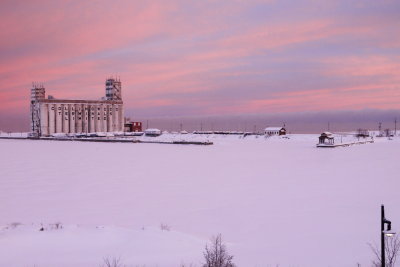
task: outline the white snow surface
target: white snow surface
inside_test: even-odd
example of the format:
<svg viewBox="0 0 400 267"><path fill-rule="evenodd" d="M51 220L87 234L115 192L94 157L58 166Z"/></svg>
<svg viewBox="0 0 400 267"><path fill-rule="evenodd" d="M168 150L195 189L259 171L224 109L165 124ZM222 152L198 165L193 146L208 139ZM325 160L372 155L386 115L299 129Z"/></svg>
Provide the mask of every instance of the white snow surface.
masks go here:
<svg viewBox="0 0 400 267"><path fill-rule="evenodd" d="M373 256L367 243L379 243L380 204L385 203L387 217L397 232L400 227L399 161L400 139L375 138L376 143L336 148L315 148L319 135L288 135L290 139L279 137L201 136L189 134L176 137L190 140L209 140L215 143L211 146L118 143L66 142L35 140L0 140L0 266L33 266L40 267L65 266L84 267L101 265L103 258L119 257L128 266L178 266L182 263L201 266L204 247L211 236L221 233L238 266L302 266L306 267L335 266L369 266ZM160 230L161 223L170 226L170 231ZM57 222L62 224L62 229L54 229Z"/></svg>

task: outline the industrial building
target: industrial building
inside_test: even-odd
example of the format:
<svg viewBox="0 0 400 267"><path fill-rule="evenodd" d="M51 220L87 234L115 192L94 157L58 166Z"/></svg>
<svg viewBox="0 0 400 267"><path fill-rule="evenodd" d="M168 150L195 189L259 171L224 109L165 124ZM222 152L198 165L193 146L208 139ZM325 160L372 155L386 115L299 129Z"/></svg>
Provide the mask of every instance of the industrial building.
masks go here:
<svg viewBox="0 0 400 267"><path fill-rule="evenodd" d="M34 136L48 136L56 134L77 134L101 132L124 132L124 119L123 104L121 90L121 81L116 78L108 78L105 83L106 96L99 100L75 100L57 99L51 96L46 99L44 86L41 84L33 84L31 91L31 103L30 107L31 117L31 131Z"/></svg>

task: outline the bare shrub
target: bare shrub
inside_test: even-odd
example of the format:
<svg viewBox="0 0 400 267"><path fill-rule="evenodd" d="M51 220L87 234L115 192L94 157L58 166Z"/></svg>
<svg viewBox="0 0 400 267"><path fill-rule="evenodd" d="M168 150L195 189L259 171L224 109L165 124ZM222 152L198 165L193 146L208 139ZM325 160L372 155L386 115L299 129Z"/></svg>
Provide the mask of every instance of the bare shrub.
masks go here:
<svg viewBox="0 0 400 267"><path fill-rule="evenodd" d="M13 222L9 224L9 227L12 229L14 229L23 224L19 222Z"/></svg>
<svg viewBox="0 0 400 267"><path fill-rule="evenodd" d="M170 231L171 229L171 227L169 225L161 223L160 225L160 229L163 231Z"/></svg>
<svg viewBox="0 0 400 267"><path fill-rule="evenodd" d="M120 258L112 257L114 258L104 258L103 260L103 264L99 266L101 267L125 267L127 266L123 264Z"/></svg>
<svg viewBox="0 0 400 267"><path fill-rule="evenodd" d="M399 236L394 236L396 237L385 237L385 256L386 254L385 261L386 262L385 266L390 267L395 267L396 262L398 257L400 253L400 240ZM372 262L372 266L375 267L382 267L381 252L377 245L373 245L369 243L368 245L369 245L375 256L375 258Z"/></svg>
<svg viewBox="0 0 400 267"><path fill-rule="evenodd" d="M58 230L63 228L63 226L61 222L57 222L55 223L50 225L51 227L51 229Z"/></svg>
<svg viewBox="0 0 400 267"><path fill-rule="evenodd" d="M231 261L233 260L233 256L228 254L225 244L222 243L222 239L221 234L220 234L211 239L211 246L206 245L205 252L203 253L206 262L203 265L203 267L235 267L235 264Z"/></svg>

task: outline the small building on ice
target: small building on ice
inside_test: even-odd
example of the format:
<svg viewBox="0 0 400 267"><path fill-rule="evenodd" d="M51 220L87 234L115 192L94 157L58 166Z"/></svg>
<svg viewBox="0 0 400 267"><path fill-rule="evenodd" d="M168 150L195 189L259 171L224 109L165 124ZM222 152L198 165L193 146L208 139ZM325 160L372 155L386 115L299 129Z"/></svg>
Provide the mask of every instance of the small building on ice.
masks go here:
<svg viewBox="0 0 400 267"><path fill-rule="evenodd" d="M125 132L142 132L142 122L133 122L127 121L124 126L125 128Z"/></svg>
<svg viewBox="0 0 400 267"><path fill-rule="evenodd" d="M319 140L319 145L334 145L334 137L332 133L330 132L324 132L320 135Z"/></svg>
<svg viewBox="0 0 400 267"><path fill-rule="evenodd" d="M270 136L276 135L280 136L282 135L286 135L286 129L283 127L266 127L264 131L265 135Z"/></svg>
<svg viewBox="0 0 400 267"><path fill-rule="evenodd" d="M146 136L160 136L162 134L161 130L153 128L148 128L150 129L146 129L144 132Z"/></svg>

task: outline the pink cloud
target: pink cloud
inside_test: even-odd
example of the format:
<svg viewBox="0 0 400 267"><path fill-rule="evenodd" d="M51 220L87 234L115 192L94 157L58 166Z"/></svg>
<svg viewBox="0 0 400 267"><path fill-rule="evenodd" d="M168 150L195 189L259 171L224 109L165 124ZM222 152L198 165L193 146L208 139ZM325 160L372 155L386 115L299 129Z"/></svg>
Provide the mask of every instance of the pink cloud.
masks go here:
<svg viewBox="0 0 400 267"><path fill-rule="evenodd" d="M345 42L349 40L369 40L374 48L385 47L393 38L384 34L390 21L373 17L368 20L352 20L342 21L343 17L317 15L308 17L264 18L253 21L251 10L254 5L267 2L276 7L279 1L196 1L188 3L184 1L154 2L121 1L111 3L106 1L95 2L43 1L39 4L27 3L3 14L0 29L0 48L4 56L0 62L0 74L3 84L0 94L3 104L1 110L26 108L29 104L27 98L31 81L45 81L48 92L60 98L97 98L104 94L104 78L115 72L122 77L124 98L127 106L140 107L173 106L180 103L172 95L187 94L193 104L203 108L204 113L233 113L272 112L277 109L290 111L372 107L387 108L395 107L392 96L397 97L400 73L399 58L370 52L355 56L321 56L296 55L302 63L316 62L322 65L321 69L309 70L316 78L336 77L345 83L338 88L332 88L323 84L309 90L271 93L267 90L280 90L252 81L253 76L274 78L270 71L284 59L290 64L292 55L285 52L305 44ZM211 97L207 100L189 95L199 93L205 95L232 85L237 82L245 90L250 86L265 88L265 95L255 96L251 99L229 100L229 94L225 103L217 102ZM290 79L291 72L282 67L276 73L282 79ZM254 64L254 59L264 60L268 65ZM327 5L333 9L337 7L333 0ZM271 57L280 53L279 59ZM295 79L291 87L295 88ZM366 78L375 80L360 80Z"/></svg>
<svg viewBox="0 0 400 267"><path fill-rule="evenodd" d="M327 58L321 61L328 66L325 75L355 76L377 76L381 75L386 76L391 76L399 81L400 81L400 56L389 56L371 55L369 56L357 56L343 57Z"/></svg>
<svg viewBox="0 0 400 267"><path fill-rule="evenodd" d="M399 109L398 100L400 97L400 86L397 84L379 84L374 85L355 87L347 87L330 89L310 90L296 92L278 93L272 98L255 100L250 101L240 106L230 110L230 112L246 111L252 113L266 113L279 111L280 112L313 111L344 110L353 110L369 108L382 109Z"/></svg>

